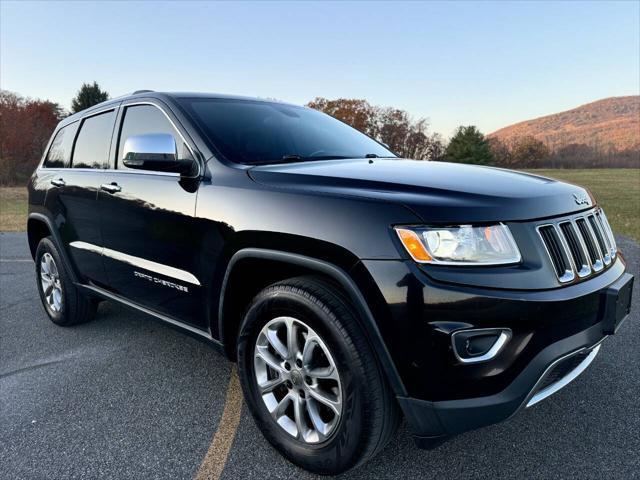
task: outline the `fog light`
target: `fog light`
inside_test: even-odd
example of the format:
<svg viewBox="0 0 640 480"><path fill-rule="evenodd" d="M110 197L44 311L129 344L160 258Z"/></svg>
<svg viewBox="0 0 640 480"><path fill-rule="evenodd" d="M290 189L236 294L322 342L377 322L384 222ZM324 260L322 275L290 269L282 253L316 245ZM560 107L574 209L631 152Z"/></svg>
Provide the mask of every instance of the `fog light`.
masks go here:
<svg viewBox="0 0 640 480"><path fill-rule="evenodd" d="M452 333L452 344L454 353L457 359L464 363L476 363L488 361L496 357L510 339L512 335L511 329L499 328L484 329L459 330Z"/></svg>

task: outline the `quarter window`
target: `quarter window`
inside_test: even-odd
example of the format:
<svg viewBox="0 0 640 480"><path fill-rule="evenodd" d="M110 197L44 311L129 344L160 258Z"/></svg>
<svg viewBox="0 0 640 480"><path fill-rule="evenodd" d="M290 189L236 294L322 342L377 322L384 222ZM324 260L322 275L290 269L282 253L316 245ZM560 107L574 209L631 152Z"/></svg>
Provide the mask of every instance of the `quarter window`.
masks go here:
<svg viewBox="0 0 640 480"><path fill-rule="evenodd" d="M97 169L108 168L109 164L109 153L115 118L115 110L107 112L86 118L82 123L75 145L73 153L72 168L92 168Z"/></svg>
<svg viewBox="0 0 640 480"><path fill-rule="evenodd" d="M118 147L117 168L122 169L128 169L121 161L122 154L126 140L130 137L138 135L163 133L172 135L176 142L179 158L184 160L193 158L188 146L182 141L182 138L162 111L156 107L151 105L135 105L126 108L119 138Z"/></svg>
<svg viewBox="0 0 640 480"><path fill-rule="evenodd" d="M59 129L53 140L43 165L46 168L67 168L70 166L71 156L74 138L78 128L79 122L75 122Z"/></svg>

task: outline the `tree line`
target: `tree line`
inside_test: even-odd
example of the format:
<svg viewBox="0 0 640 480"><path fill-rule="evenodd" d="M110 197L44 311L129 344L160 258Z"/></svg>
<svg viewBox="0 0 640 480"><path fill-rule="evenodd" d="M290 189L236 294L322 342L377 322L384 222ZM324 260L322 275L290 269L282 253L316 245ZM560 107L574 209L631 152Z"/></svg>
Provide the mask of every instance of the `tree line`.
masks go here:
<svg viewBox="0 0 640 480"><path fill-rule="evenodd" d="M52 133L59 121L70 114L60 105L51 101L27 98L15 93L0 89L0 185L24 185L33 172L40 159ZM83 84L71 102L71 113L76 113L108 99L108 93L102 90L97 83Z"/></svg>
<svg viewBox="0 0 640 480"><path fill-rule="evenodd" d="M307 105L322 111L339 119L383 143L399 156L406 158L487 165L518 169L527 168L613 168L621 167L634 168L640 167L640 150L617 150L612 143L603 148L598 145L591 145L573 143L556 148L552 148L533 136L525 136L506 142L494 137L487 137L474 126L459 126L446 144L441 135L437 133L430 133L428 120L421 118L414 121L406 111L390 108L383 108L370 105L365 99L342 99L330 100L323 98L317 98Z"/></svg>
<svg viewBox="0 0 640 480"><path fill-rule="evenodd" d="M397 108L376 106L363 99L329 99L317 97L306 105L324 112L346 123L382 143L400 157L427 160L492 165L509 168L586 168L609 167L640 167L640 151L632 150L618 151L612 144L605 147L571 144L552 149L538 139L528 136L506 142L494 137L487 137L474 126L460 126L447 143L439 133L431 132L426 118L415 119L406 111ZM0 185L24 185L40 159L52 132L58 122L70 113L58 104L50 101L26 98L11 92L0 90ZM94 82L90 84L83 84L71 102L71 113L78 112L108 99L110 95Z"/></svg>

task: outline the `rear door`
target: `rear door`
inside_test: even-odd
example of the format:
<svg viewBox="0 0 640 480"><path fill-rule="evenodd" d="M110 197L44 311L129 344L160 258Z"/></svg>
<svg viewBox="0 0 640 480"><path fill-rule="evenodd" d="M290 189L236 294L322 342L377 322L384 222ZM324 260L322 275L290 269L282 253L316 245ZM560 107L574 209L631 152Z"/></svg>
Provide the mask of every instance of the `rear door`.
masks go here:
<svg viewBox="0 0 640 480"><path fill-rule="evenodd" d="M97 211L97 193L105 171L108 166L113 131L117 114L117 107L112 107L105 110L89 114L81 120L61 128L56 134L44 163L41 174L51 183L45 199L45 204L59 233L62 242L83 281L102 285L106 285L106 277L101 256L102 241L100 229L100 220Z"/></svg>
<svg viewBox="0 0 640 480"><path fill-rule="evenodd" d="M202 288L197 274L199 248L194 217L196 204L197 184L181 182L180 174L129 169L120 162L125 140L134 135L165 133L173 135L181 157L192 155L193 150L177 126L177 120L162 102L150 100L141 103L133 101L123 104L116 136L113 142L115 168L109 170L98 195L99 210L102 218L103 256L110 289L128 300L179 320L201 327L206 324L202 311Z"/></svg>

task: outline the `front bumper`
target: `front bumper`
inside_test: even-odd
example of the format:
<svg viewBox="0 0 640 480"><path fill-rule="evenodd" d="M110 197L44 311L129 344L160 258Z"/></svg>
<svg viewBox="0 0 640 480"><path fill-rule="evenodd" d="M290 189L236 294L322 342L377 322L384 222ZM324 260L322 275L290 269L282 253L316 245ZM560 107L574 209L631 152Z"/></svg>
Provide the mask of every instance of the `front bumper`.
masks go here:
<svg viewBox="0 0 640 480"><path fill-rule="evenodd" d="M412 427L416 444L423 448L431 448L439 444L448 437L464 432L503 421L514 415L521 409L534 405L567 384L583 371L597 354L603 340L602 325L598 324L584 331L551 345L538 354L517 378L507 388L496 394L482 397L458 400L431 402L412 398L397 398L408 422ZM545 380L555 366L559 366L564 361L570 361L572 357L587 353L583 360L552 384L545 384Z"/></svg>
<svg viewBox="0 0 640 480"><path fill-rule="evenodd" d="M391 312L390 322L381 326L382 333L389 341L391 350L408 393L397 397L419 447L431 448L448 437L505 420L521 409L539 402L567 384L585 370L598 353L601 344L608 334L613 333L610 320L610 305L604 300L611 288L634 281L620 258L609 270L588 281L568 287L545 291L496 291L435 283L407 263L402 268L395 262L364 262L377 283L392 280L394 287L382 288ZM507 328L513 331L513 336L506 348L491 361L475 365L463 364L456 360L451 348L451 333L462 328L492 328Z"/></svg>

